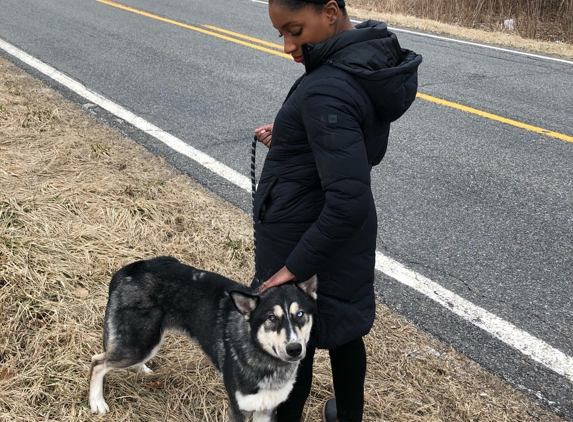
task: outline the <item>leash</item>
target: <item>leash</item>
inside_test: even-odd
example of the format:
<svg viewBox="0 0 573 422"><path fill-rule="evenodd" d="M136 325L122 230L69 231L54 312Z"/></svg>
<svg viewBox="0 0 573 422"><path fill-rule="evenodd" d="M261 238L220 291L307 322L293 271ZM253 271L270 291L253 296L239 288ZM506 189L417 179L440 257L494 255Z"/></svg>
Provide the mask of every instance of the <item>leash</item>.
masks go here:
<svg viewBox="0 0 573 422"><path fill-rule="evenodd" d="M256 180L256 176L255 172L256 168L256 154L257 136L255 135L252 142L251 151L251 177L252 199L253 228L253 249L254 255L256 252L257 245L256 236L255 206ZM257 289L261 282L257 277L255 272L251 285L257 286Z"/></svg>
<svg viewBox="0 0 573 422"><path fill-rule="evenodd" d="M256 152L257 136L255 135L252 142L251 153L251 176L252 198L252 202L253 224L253 242L254 252L256 252L257 243L256 239L256 235L255 209L254 210L255 204L256 182L255 168L256 170Z"/></svg>

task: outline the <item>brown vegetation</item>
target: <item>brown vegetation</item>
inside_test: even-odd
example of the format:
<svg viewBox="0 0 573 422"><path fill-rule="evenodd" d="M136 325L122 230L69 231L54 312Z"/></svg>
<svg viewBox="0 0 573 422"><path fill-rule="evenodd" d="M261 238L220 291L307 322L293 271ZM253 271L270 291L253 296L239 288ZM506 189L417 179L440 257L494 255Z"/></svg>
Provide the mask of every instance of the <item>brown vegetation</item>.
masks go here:
<svg viewBox="0 0 573 422"><path fill-rule="evenodd" d="M573 0L400 0L348 0L349 6L364 10L410 16L470 28L492 31L500 31L513 32L523 37L544 41L573 43ZM512 23L507 22L504 26L504 22L511 19Z"/></svg>
<svg viewBox="0 0 573 422"><path fill-rule="evenodd" d="M104 417L91 417L87 404L90 356L101 351L103 317L110 275L124 264L142 258L165 254L176 256L184 262L247 282L253 273L250 216L193 183L132 141L100 123L81 109L0 57L0 421L225 421L225 392L215 372L199 350L182 336L170 336L150 365L155 374L145 377L122 371L111 372L105 379L104 391L112 412ZM367 340L369 367L366 383L366 421L480 421L484 422L557 421L562 419L540 408L499 379L383 306L379 306L375 325ZM319 408L332 391L328 361L322 352L316 360L316 379L304 421L319 421Z"/></svg>

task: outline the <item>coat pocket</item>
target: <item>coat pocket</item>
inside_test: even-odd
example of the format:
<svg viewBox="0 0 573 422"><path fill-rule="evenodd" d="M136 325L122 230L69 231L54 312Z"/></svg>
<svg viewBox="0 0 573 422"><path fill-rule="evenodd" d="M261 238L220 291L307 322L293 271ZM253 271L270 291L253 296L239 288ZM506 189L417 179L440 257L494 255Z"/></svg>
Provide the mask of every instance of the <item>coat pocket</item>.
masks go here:
<svg viewBox="0 0 573 422"><path fill-rule="evenodd" d="M253 212L254 218L255 223L259 223L263 220L265 212L269 205L269 196L271 191L278 181L278 177L274 176L265 186L259 186L255 195L254 208Z"/></svg>

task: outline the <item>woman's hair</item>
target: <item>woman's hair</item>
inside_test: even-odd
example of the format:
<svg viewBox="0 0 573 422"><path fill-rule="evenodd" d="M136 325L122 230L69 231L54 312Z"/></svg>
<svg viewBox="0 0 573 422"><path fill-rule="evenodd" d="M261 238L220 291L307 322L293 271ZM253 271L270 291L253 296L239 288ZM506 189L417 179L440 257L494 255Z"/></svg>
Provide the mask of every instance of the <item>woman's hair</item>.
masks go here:
<svg viewBox="0 0 573 422"><path fill-rule="evenodd" d="M327 4L329 0L269 0L269 3L277 3L288 8L293 11L299 10L305 7L312 7L317 13L321 12L325 4ZM339 8L345 17L347 14L344 0L336 0Z"/></svg>

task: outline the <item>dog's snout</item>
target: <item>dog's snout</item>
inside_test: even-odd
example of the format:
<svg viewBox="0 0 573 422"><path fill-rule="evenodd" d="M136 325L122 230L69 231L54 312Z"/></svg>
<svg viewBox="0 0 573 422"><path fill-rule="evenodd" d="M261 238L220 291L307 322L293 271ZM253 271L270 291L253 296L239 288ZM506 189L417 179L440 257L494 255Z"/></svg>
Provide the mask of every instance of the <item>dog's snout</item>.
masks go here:
<svg viewBox="0 0 573 422"><path fill-rule="evenodd" d="M291 343L286 346L286 351L289 356L293 357L297 357L301 354L302 350L302 345L299 343Z"/></svg>

